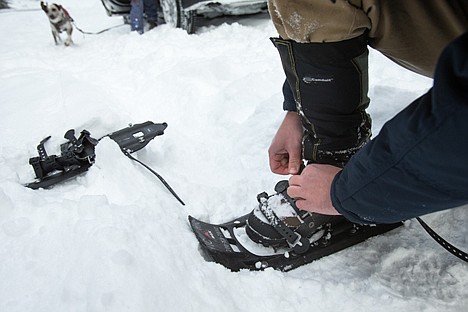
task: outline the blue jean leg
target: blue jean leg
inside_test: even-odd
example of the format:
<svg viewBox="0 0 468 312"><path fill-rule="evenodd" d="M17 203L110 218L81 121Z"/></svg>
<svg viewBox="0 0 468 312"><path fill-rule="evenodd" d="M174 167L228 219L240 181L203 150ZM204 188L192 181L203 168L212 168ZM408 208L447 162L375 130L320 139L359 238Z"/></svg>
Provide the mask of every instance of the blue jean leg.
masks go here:
<svg viewBox="0 0 468 312"><path fill-rule="evenodd" d="M131 23L131 29L132 31L136 31L140 33L144 33L144 24L143 13L144 7L143 0L132 0L131 3L130 17Z"/></svg>
<svg viewBox="0 0 468 312"><path fill-rule="evenodd" d="M157 0L144 0L144 11L146 15L148 22L157 22L157 16L158 18L157 11Z"/></svg>

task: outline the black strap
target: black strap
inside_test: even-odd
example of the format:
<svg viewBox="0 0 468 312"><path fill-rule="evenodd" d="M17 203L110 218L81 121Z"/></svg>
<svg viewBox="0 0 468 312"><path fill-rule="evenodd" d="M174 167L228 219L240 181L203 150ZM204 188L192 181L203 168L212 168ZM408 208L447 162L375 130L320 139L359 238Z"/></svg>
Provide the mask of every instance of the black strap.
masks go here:
<svg viewBox="0 0 468 312"><path fill-rule="evenodd" d="M290 229L276 214L268 205L268 197L265 192L256 196L259 201L259 208L262 213L268 221L273 228L284 238L297 254L302 254L308 251L310 244L309 240L298 233ZM271 196L278 196L278 192L277 194Z"/></svg>
<svg viewBox="0 0 468 312"><path fill-rule="evenodd" d="M439 235L431 228L421 219L419 217L415 217L421 225L428 233L431 237L435 240L443 247L451 253L462 260L463 260L468 263L468 253L465 252L459 249L448 242Z"/></svg>
<svg viewBox="0 0 468 312"><path fill-rule="evenodd" d="M150 121L139 124L131 125L128 127L103 136L97 141L99 141L105 137L108 137L117 143L124 155L140 164L156 176L177 200L183 205L186 205L181 199L164 179L164 178L147 165L132 156L131 153L135 152L141 149L157 136L164 134L164 131L167 127L167 123L161 123L155 124Z"/></svg>
<svg viewBox="0 0 468 312"><path fill-rule="evenodd" d="M163 177L156 172L151 168L139 160L135 158L128 152L122 149L122 151L124 154L125 155L132 160L136 161L156 176L170 192L182 205L186 205L170 186L164 179Z"/></svg>

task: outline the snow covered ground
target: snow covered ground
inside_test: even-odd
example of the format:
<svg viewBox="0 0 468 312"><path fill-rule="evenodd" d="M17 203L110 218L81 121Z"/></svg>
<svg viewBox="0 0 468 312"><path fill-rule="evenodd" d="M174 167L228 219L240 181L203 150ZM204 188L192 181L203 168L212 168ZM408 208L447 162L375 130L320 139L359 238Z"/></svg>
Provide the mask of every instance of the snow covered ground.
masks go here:
<svg viewBox="0 0 468 312"><path fill-rule="evenodd" d="M12 9L0 11L0 247L0 311L263 311L468 311L468 271L466 265L437 245L415 221L408 221L406 226L339 253L287 273L274 271L233 273L218 264L205 262L198 252L198 244L188 225L188 214L206 221L223 222L251 211L256 206L256 193L271 192L276 182L283 178L269 173L267 148L283 116L281 86L284 78L277 53L268 38L275 35L274 27L267 18L245 20L240 23L202 28L195 36L164 25L142 35L131 33L126 25L96 36L74 33L75 46L54 46L47 20L37 0L10 0ZM35 179L28 159L36 154L36 144L46 136L53 135L46 146L50 155L56 153L67 129L87 129L95 137L147 120L169 123L168 130L136 155L162 175L188 205L182 207L154 176L124 156L113 141L104 138L97 147L97 161L88 173L51 189L34 191L22 185ZM376 134L384 122L430 87L431 81L403 70L377 53L371 52L371 110ZM99 0L61 0L79 27L90 32L121 24L121 18L107 16ZM424 217L426 221L450 241L463 249L468 248L468 209L463 207Z"/></svg>

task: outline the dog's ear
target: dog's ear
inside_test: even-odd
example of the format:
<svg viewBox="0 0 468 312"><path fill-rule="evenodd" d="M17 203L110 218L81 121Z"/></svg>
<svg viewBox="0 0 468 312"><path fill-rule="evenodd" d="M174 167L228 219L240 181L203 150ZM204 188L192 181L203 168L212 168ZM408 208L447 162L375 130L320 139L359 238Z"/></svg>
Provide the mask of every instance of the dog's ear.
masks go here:
<svg viewBox="0 0 468 312"><path fill-rule="evenodd" d="M45 4L42 0L41 2L41 6L42 10L46 13L48 13L48 7L46 2Z"/></svg>

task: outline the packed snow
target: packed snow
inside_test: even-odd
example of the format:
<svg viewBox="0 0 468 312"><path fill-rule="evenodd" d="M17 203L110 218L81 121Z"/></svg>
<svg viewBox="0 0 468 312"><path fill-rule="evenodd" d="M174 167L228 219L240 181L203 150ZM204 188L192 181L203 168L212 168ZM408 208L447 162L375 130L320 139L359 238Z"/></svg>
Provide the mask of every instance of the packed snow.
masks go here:
<svg viewBox="0 0 468 312"><path fill-rule="evenodd" d="M265 191L271 193L277 181L288 178L272 174L268 168L267 149L283 117L281 88L284 78L278 54L269 40L276 32L270 20L264 16L242 19L233 23L202 27L193 36L164 24L142 35L130 32L129 25L114 28L100 35L84 35L75 29L73 36L75 44L69 47L54 44L48 21L37 0L10 0L10 9L0 10L0 125L0 311L139 311L468 311L468 266L434 242L414 220L407 221L405 226L346 250L286 273L268 269L262 272L243 271L234 273L220 265L205 261L199 253L197 241L188 224L188 215L213 223L221 223L250 212L256 205L256 194ZM116 143L106 138L96 147L97 161L86 174L47 190L32 190L23 186L36 177L27 159L37 155L36 146L44 137L53 136L45 145L49 154L57 154L65 131L87 129L95 139L132 124L148 121L169 123L167 130L135 155L163 176L186 203L183 207L153 175L121 153ZM376 135L383 123L430 87L431 81L400 68L375 51L371 51L370 66L373 130ZM108 17L99 0L61 0L62 4L83 31L94 32L122 24L122 17ZM437 232L462 249L468 249L467 208L461 207L423 217Z"/></svg>

